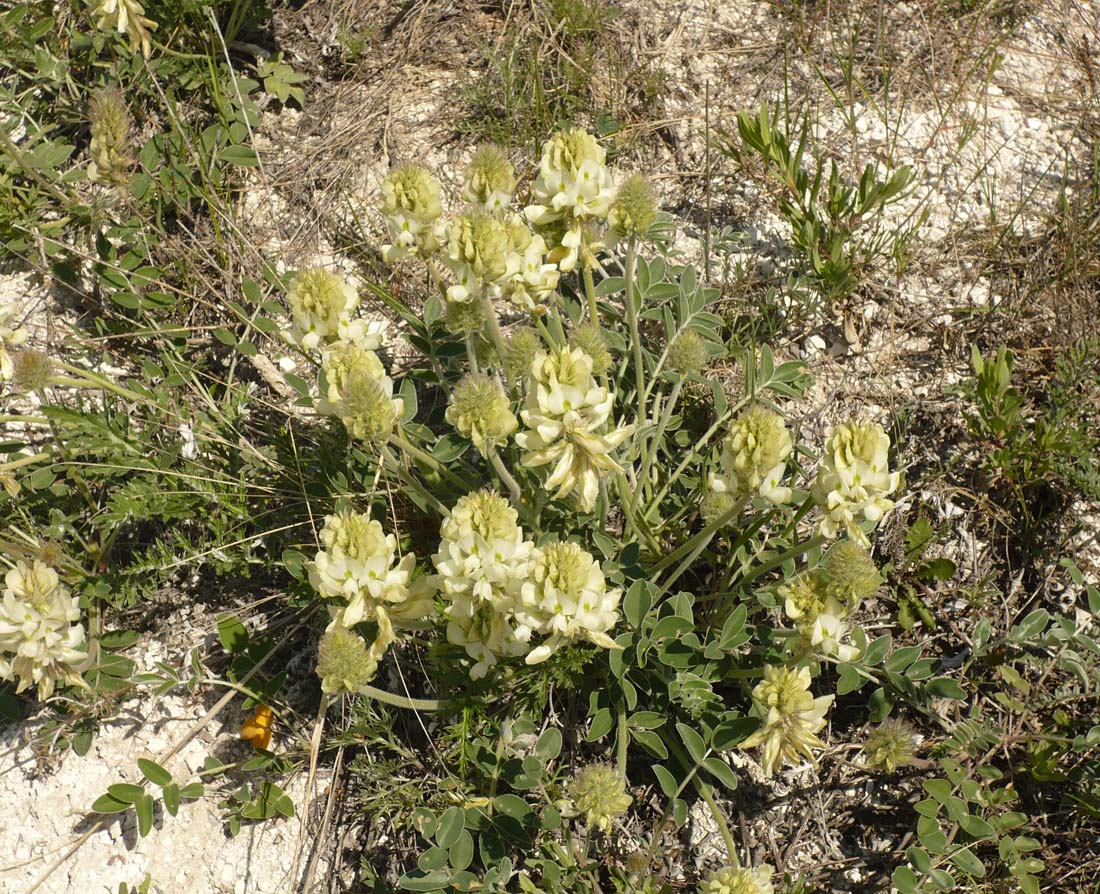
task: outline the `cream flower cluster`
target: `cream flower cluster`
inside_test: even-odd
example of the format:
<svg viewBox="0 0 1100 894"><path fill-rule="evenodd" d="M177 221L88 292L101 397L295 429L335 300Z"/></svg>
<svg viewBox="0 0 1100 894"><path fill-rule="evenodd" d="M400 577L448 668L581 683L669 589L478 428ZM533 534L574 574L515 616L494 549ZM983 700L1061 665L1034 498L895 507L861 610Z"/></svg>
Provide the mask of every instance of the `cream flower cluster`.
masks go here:
<svg viewBox="0 0 1100 894"><path fill-rule="evenodd" d="M433 557L438 586L448 603L444 613L448 622L447 636L452 643L463 646L475 663L471 671L471 678L480 679L500 657L522 655L528 647L515 636L512 615L524 580L528 577L535 552L533 543L525 538L516 512L503 497L488 490L481 490L461 498L441 525L439 550Z"/></svg>
<svg viewBox="0 0 1100 894"><path fill-rule="evenodd" d="M151 52L151 38L150 31L156 30L158 26L156 22L144 16L144 6L137 0L97 0L93 6L91 13L96 19L96 27L101 30L117 29L120 34L128 36L130 52L136 52L139 46L147 58Z"/></svg>
<svg viewBox="0 0 1100 894"><path fill-rule="evenodd" d="M489 212L498 215L503 213L511 203L516 189L516 182L513 166L501 149L492 145L484 145L475 150L471 157L465 172L462 196L464 200Z"/></svg>
<svg viewBox="0 0 1100 894"><path fill-rule="evenodd" d="M0 611L0 679L18 680L17 693L36 684L40 700L49 698L59 680L74 685L83 685L75 665L85 659L84 629L80 622L79 600L60 583L57 572L39 560L30 564L20 562L7 573Z"/></svg>
<svg viewBox="0 0 1100 894"><path fill-rule="evenodd" d="M610 832L614 820L627 812L634 800L626 790L626 781L611 765L593 764L580 769L568 787L569 798L577 811L585 813L588 829L597 829L604 833Z"/></svg>
<svg viewBox="0 0 1100 894"><path fill-rule="evenodd" d="M529 468L552 464L553 468L544 486L559 499L576 490L582 511L591 511L597 500L600 479L604 474L622 471L610 453L630 436L634 429L633 423L604 432L612 410L613 396L606 387L599 385L593 375L591 357L578 348L562 348L549 353L539 352L531 364L529 386L521 418L527 430L516 435L516 443L525 450L520 461Z"/></svg>
<svg viewBox="0 0 1100 894"><path fill-rule="evenodd" d="M700 894L773 894L774 890L771 880L775 870L769 865L763 864L755 868L743 867L726 867L713 872L708 877L700 889Z"/></svg>
<svg viewBox="0 0 1100 894"><path fill-rule="evenodd" d="M477 210L457 217L446 226L446 244L442 259L455 278L455 283L447 289L448 301L465 302L478 299L483 293L491 297L499 297L510 274L514 275L514 259L509 257L510 242L508 233L500 221L484 210Z"/></svg>
<svg viewBox="0 0 1100 894"><path fill-rule="evenodd" d="M16 326L14 322L19 312L17 306L13 303L0 303L0 381L5 381L11 378L14 370L14 364L12 358L7 349L23 344L27 339L28 335L26 330Z"/></svg>
<svg viewBox="0 0 1100 894"><path fill-rule="evenodd" d="M328 609L334 624L350 628L363 621L377 621L381 634L392 637L391 624L402 625L417 621L431 613L432 607L430 592L418 582L410 583L416 558L411 552L398 559L396 536L385 532L381 524L366 514L343 510L326 518L320 536L324 549L318 552L308 569L310 584L321 595L339 602Z"/></svg>
<svg viewBox="0 0 1100 894"><path fill-rule="evenodd" d="M538 175L531 188L533 203L525 209L527 219L536 226L560 233L553 254L561 272L569 272L576 267L582 245L585 224L608 215L615 193L613 179L605 163L606 153L593 136L579 128L561 130L544 144Z"/></svg>
<svg viewBox="0 0 1100 894"><path fill-rule="evenodd" d="M561 274L556 264L546 262L548 248L542 235L535 234L519 216L512 214L504 221L509 240L508 273L502 285L502 295L515 306L534 315L540 315L546 312L548 299L558 287Z"/></svg>
<svg viewBox="0 0 1100 894"><path fill-rule="evenodd" d="M504 440L516 430L518 423L510 408L510 400L498 381L485 374L470 373L456 384L445 417L461 435L470 439L480 451Z"/></svg>
<svg viewBox="0 0 1100 894"><path fill-rule="evenodd" d="M814 761L813 750L823 748L825 744L815 735L825 724L824 717L835 697L831 695L814 698L810 692L811 677L808 668L802 667L796 670L783 667L767 666L764 670L764 679L754 689L752 695L754 713L761 721L761 726L739 745L746 749L763 745L762 764L765 774L770 776L786 764L797 764L804 760Z"/></svg>
<svg viewBox="0 0 1100 894"><path fill-rule="evenodd" d="M608 590L602 570L592 555L573 542L555 542L539 549L532 564L531 578L523 584L515 614L517 621L516 636L522 641L528 640L533 632L549 637L527 655L526 663L530 665L544 661L568 641L587 640L607 649L615 648L615 642L608 634L617 621L621 589Z"/></svg>
<svg viewBox="0 0 1100 894"><path fill-rule="evenodd" d="M338 341L353 341L370 350L381 346L381 336L369 330L364 322L351 316L360 303L357 289L343 277L320 268L309 268L299 272L288 290L287 299L291 312L292 324L287 334L288 340L306 350L315 350Z"/></svg>
<svg viewBox="0 0 1100 894"><path fill-rule="evenodd" d="M391 264L414 255L428 257L440 248L436 228L442 213L440 198L441 189L438 181L424 169L414 166L407 166L391 172L383 181L381 209L385 217L388 233L392 243L382 247L383 256Z"/></svg>
<svg viewBox="0 0 1100 894"><path fill-rule="evenodd" d="M433 556L436 589L445 597L448 641L463 647L475 663L469 672L474 679L482 678L501 657L527 654L526 663L533 664L546 660L567 642L587 640L608 649L616 646L608 634L618 620L619 590L608 590L601 569L590 554L574 543L551 543L538 549L526 538L514 509L499 495L484 489L460 498L441 527L439 551ZM536 634L547 638L532 649L532 640Z"/></svg>
<svg viewBox="0 0 1100 894"><path fill-rule="evenodd" d="M793 449L792 441L781 416L762 407L752 407L734 422L722 444L721 457L722 474L712 474L708 482L709 491L718 494L729 494L731 507L737 501L757 495L775 504L785 504L792 498L792 489L781 484L785 474L787 460Z"/></svg>
<svg viewBox="0 0 1100 894"><path fill-rule="evenodd" d="M353 438L368 443L381 443L391 434L404 412L404 400L393 396L394 384L375 352L355 342L341 341L332 344L323 352L322 361L324 384L318 405L319 412L339 417Z"/></svg>
<svg viewBox="0 0 1100 894"><path fill-rule="evenodd" d="M820 535L831 538L843 531L854 541L866 548L870 541L860 527L862 520L876 525L895 504L889 497L900 485L900 472L890 472L888 460L890 440L881 425L851 422L834 428L826 442L824 452L812 490L814 500L824 512L818 527Z"/></svg>

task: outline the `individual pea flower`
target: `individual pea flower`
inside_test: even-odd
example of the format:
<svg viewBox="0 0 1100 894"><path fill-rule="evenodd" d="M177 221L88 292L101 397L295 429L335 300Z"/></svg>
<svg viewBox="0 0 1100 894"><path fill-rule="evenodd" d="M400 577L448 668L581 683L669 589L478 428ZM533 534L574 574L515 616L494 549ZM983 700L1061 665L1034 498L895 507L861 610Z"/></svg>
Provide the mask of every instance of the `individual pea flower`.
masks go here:
<svg viewBox="0 0 1100 894"><path fill-rule="evenodd" d="M586 322L574 329L570 336L569 343L570 347L579 349L592 358L592 373L596 376L604 375L612 366L613 360L604 332L598 323L592 322Z"/></svg>
<svg viewBox="0 0 1100 894"><path fill-rule="evenodd" d="M89 153L91 160L88 166L88 176L91 180L122 186L129 182L131 170L134 162L131 140L133 121L129 108L122 94L118 89L110 87L97 91L89 100L90 126L91 135Z"/></svg>
<svg viewBox="0 0 1100 894"><path fill-rule="evenodd" d="M514 270L510 270L510 249L508 233L500 222L482 210L453 219L447 228L447 244L442 257L444 262L454 275L456 282L447 289L447 296L450 301L462 302L475 300L484 292L491 297L498 297L502 292L504 282Z"/></svg>
<svg viewBox="0 0 1100 894"><path fill-rule="evenodd" d="M900 485L900 473L889 471L890 440L881 425L850 422L834 428L826 442L824 452L812 490L813 499L824 511L818 526L819 533L826 538L836 537L843 529L849 538L865 548L870 547L869 539L859 526L863 520L876 525L895 504L889 497Z"/></svg>
<svg viewBox="0 0 1100 894"><path fill-rule="evenodd" d="M643 239L657 217L658 208L652 187L645 177L639 174L632 174L620 184L607 216L609 225L618 237Z"/></svg>
<svg viewBox="0 0 1100 894"><path fill-rule="evenodd" d="M916 754L917 744L916 731L907 723L897 718L889 718L869 733L862 747L867 767L889 773L893 773L900 767L906 766L912 762Z"/></svg>
<svg viewBox="0 0 1100 894"><path fill-rule="evenodd" d="M316 672L321 681L322 691L330 695L357 692L373 678L377 670L378 663L370 653L365 640L356 633L342 626L336 625L328 629L319 641Z"/></svg>
<svg viewBox="0 0 1100 894"><path fill-rule="evenodd" d="M781 416L758 405L750 409L733 422L722 445L721 460L725 489L739 498L757 494L772 503L783 504L791 500L792 492L790 487L780 485L786 469L786 462L793 449L792 441Z"/></svg>
<svg viewBox="0 0 1100 894"><path fill-rule="evenodd" d="M21 692L36 684L39 699L44 700L52 694L58 681L80 686L84 684L77 667L87 656L84 647L84 627L78 623L80 616L79 601L60 581L56 571L39 560L29 564L21 561L5 575L3 596L0 606L0 679L18 680L16 691Z"/></svg>
<svg viewBox="0 0 1100 894"><path fill-rule="evenodd" d="M559 499L576 490L582 511L594 509L599 489L599 480L604 474L622 471L610 453L630 436L634 429L632 424L601 433L611 414L614 397L607 388L599 385L592 375L593 363L591 356L576 348L561 348L549 354L540 352L532 363L528 391L521 417L528 430L516 435L516 443L525 450L520 461L529 468L553 463L553 470L543 485Z"/></svg>
<svg viewBox="0 0 1100 894"><path fill-rule="evenodd" d="M330 616L341 626L350 628L363 621L373 620L383 624L382 614L403 621L416 621L428 610L424 600L416 598L416 592L410 590L410 581L416 558L411 552L398 559L396 536L386 533L379 522L362 513L343 511L327 517L320 535L324 549L318 552L308 569L311 586L322 596L343 601L344 605L330 606Z"/></svg>
<svg viewBox="0 0 1100 894"><path fill-rule="evenodd" d="M324 383L318 404L319 413L337 416L344 424L352 438L367 443L382 443L390 436L404 412L404 400L393 396L393 382L375 353L353 342L337 342L324 352L322 363Z"/></svg>
<svg viewBox="0 0 1100 894"><path fill-rule="evenodd" d="M618 606L621 596L620 589L608 590L602 570L592 555L573 542L554 542L537 550L532 566L530 577L522 586L515 614L517 620L516 637L525 642L536 632L549 637L527 655L526 663L532 665L546 660L566 642L585 639L605 648L616 648L615 642L608 634L618 620Z"/></svg>
<svg viewBox="0 0 1100 894"><path fill-rule="evenodd" d="M292 324L287 336L290 341L306 350L313 350L338 340L355 341L365 348L378 348L381 344L380 336L368 332L362 320L352 320L352 312L358 307L359 299L356 288L343 277L320 268L309 268L298 272L287 293L287 299L291 312Z"/></svg>
<svg viewBox="0 0 1100 894"><path fill-rule="evenodd" d="M462 196L464 200L478 206L495 215L501 214L511 203L516 186L514 167L500 148L493 145L484 145L475 150L465 171Z"/></svg>
<svg viewBox="0 0 1100 894"><path fill-rule="evenodd" d="M700 894L773 894L774 890L771 880L774 873L774 868L766 863L754 868L744 867L725 867L710 873L700 889Z"/></svg>
<svg viewBox="0 0 1100 894"><path fill-rule="evenodd" d="M531 188L533 204L524 209L528 220L540 228L547 227L556 234L553 244L562 246L564 254L558 261L559 270L569 273L576 265L583 237L583 224L590 219L607 217L614 195L614 183L605 162L606 152L591 135L580 129L573 128L560 131L544 144L538 175Z"/></svg>
<svg viewBox="0 0 1100 894"><path fill-rule="evenodd" d="M863 602L877 595L882 583L882 578L870 554L855 541L843 540L834 544L825 554L821 567L825 595L844 606L848 612L855 611Z"/></svg>
<svg viewBox="0 0 1100 894"><path fill-rule="evenodd" d="M144 6L137 0L93 0L91 15L96 18L96 27L100 30L118 29L119 33L128 37L130 53L135 53L140 46L145 57L149 57L151 50L151 38L150 31L156 30L158 26L156 22L144 16Z"/></svg>
<svg viewBox="0 0 1100 894"><path fill-rule="evenodd" d="M626 780L612 766L604 764L593 764L580 769L568 786L568 796L577 811L585 813L588 827L606 833L610 832L614 819L627 813L634 800L626 790Z"/></svg>
<svg viewBox="0 0 1100 894"><path fill-rule="evenodd" d="M739 745L746 750L763 744L762 764L765 774L770 777L785 764L795 765L804 759L814 761L813 748L824 748L824 743L815 735L825 724L824 716L834 699L833 695L813 697L810 692L811 677L808 668L804 666L796 670L767 665L764 669L764 679L754 689L752 695L754 713L761 721L761 726Z"/></svg>
<svg viewBox="0 0 1100 894"><path fill-rule="evenodd" d="M15 303L0 303L0 381L11 379L14 369L13 360L7 349L23 344L28 338L28 332L14 323L19 311Z"/></svg>
<svg viewBox="0 0 1100 894"><path fill-rule="evenodd" d="M461 435L471 440L475 446L482 451L504 440L516 430L518 423L510 408L510 401L502 386L496 379L484 374L473 373L467 375L456 384L445 417Z"/></svg>
<svg viewBox="0 0 1100 894"><path fill-rule="evenodd" d="M532 233L527 224L517 215L512 215L504 220L504 227L509 239L508 272L502 287L502 295L518 308L534 315L541 315L547 312L547 301L557 287L560 279L560 272L557 265L547 261L547 245L542 235Z"/></svg>
<svg viewBox="0 0 1100 894"><path fill-rule="evenodd" d="M426 258L439 249L439 242L436 235L436 225L442 213L440 198L441 189L438 180L421 167L407 166L390 172L383 182L381 207L392 244L384 245L382 251L387 262L394 263L416 254Z"/></svg>
<svg viewBox="0 0 1100 894"><path fill-rule="evenodd" d="M670 369L683 375L688 374L698 374L706 367L709 361L709 352L706 340L696 330L686 330L675 337L668 349L667 364Z"/></svg>
<svg viewBox="0 0 1100 894"><path fill-rule="evenodd" d="M543 343L537 332L531 328L521 328L514 331L505 339L504 348L504 355L501 359L507 376L510 381L521 381L528 375L535 357L543 349Z"/></svg>

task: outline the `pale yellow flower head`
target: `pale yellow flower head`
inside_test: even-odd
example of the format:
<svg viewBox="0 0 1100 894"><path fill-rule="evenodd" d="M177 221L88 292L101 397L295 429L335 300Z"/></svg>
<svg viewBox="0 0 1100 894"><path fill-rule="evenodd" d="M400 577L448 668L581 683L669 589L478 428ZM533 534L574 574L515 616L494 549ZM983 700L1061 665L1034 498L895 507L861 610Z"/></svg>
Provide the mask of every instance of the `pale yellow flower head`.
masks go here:
<svg viewBox="0 0 1100 894"><path fill-rule="evenodd" d="M455 276L455 284L446 289L449 301L463 302L477 299L483 290L494 298L501 293L503 284L509 275L510 247L509 235L500 221L483 211L477 211L453 219L447 228L447 245L442 259Z"/></svg>
<svg viewBox="0 0 1100 894"><path fill-rule="evenodd" d="M525 404L520 416L528 430L516 435L516 443L525 450L520 462L529 467L554 466L544 486L559 499L575 491L583 511L590 511L595 505L598 495L600 477L622 470L610 453L633 433L633 424L603 432L612 410L613 398L608 389L598 384L593 375L593 362L591 357L578 348L565 348L549 353L539 353L532 363Z"/></svg>
<svg viewBox="0 0 1100 894"><path fill-rule="evenodd" d="M290 341L307 350L313 350L339 340L363 342L363 347L377 348L381 343L380 337L368 335L363 322L351 318L359 303L357 289L340 275L318 268L310 268L298 272L288 291L287 300L291 311L292 325L287 335Z"/></svg>
<svg viewBox="0 0 1100 894"><path fill-rule="evenodd" d="M336 602L329 609L335 624L350 628L363 621L378 621L381 630L392 622L406 623L419 620L431 611L430 594L417 587L409 587L416 557L410 552L398 559L396 536L386 533L378 521L363 513L344 511L327 517L320 536L325 548L319 551L308 567L310 583L319 594Z"/></svg>
<svg viewBox="0 0 1100 894"><path fill-rule="evenodd" d="M793 450L793 444L781 416L765 408L757 406L750 409L733 422L722 446L721 462L725 480L725 489L736 497L758 495L776 504L788 503L792 495L791 487L780 486L785 473L787 459Z"/></svg>
<svg viewBox="0 0 1100 894"><path fill-rule="evenodd" d="M815 735L825 724L825 715L834 699L833 695L821 696L815 699L810 692L811 677L808 668L802 667L796 670L782 667L768 666L764 668L764 679L752 690L753 711L761 721L761 727L741 743L740 747L747 749L763 745L761 761L765 774L771 776L784 765L795 765L805 760L814 761L813 750L823 748L825 744Z"/></svg>
<svg viewBox="0 0 1100 894"><path fill-rule="evenodd" d="M501 359L508 377L511 381L519 381L525 379L530 371L532 363L537 355L543 348L542 340L534 329L528 328L522 328L514 331L505 339L504 350L504 355Z"/></svg>
<svg viewBox="0 0 1100 894"><path fill-rule="evenodd" d="M544 144L538 175L532 186L532 204L525 209L528 220L548 234L554 233L551 257L556 257L559 268L563 273L575 268L584 236L583 227L587 220L607 217L615 193L613 181L605 162L606 153L593 136L580 129L573 128L560 131Z"/></svg>
<svg viewBox="0 0 1100 894"><path fill-rule="evenodd" d="M771 880L775 870L770 865L764 864L755 868L741 867L725 867L710 874L700 889L700 894L773 894L774 890Z"/></svg>
<svg viewBox="0 0 1100 894"><path fill-rule="evenodd" d="M603 764L593 764L580 769L568 787L568 795L576 809L585 814L588 827L606 833L610 832L614 819L625 814L634 801L627 791L625 779L611 766Z"/></svg>
<svg viewBox="0 0 1100 894"><path fill-rule="evenodd" d="M915 730L907 722L891 717L869 732L862 746L867 767L887 773L894 773L898 768L910 764L916 755L918 743Z"/></svg>
<svg viewBox="0 0 1100 894"><path fill-rule="evenodd" d="M547 301L558 285L560 278L559 266L549 261L547 244L542 235L532 233L525 221L517 215L509 215L503 223L509 240L508 270L501 287L501 294L518 308L534 315L541 315L547 312Z"/></svg>
<svg viewBox="0 0 1100 894"><path fill-rule="evenodd" d="M545 660L568 641L588 640L604 648L615 648L614 640L608 635L618 620L619 589L608 590L602 570L592 555L573 542L555 542L537 550L528 581L523 584L515 614L519 625L516 630L517 637L525 641L534 633L544 634L549 638L528 654L526 662L533 665Z"/></svg>
<svg viewBox="0 0 1100 894"><path fill-rule="evenodd" d="M17 681L17 693L36 685L39 699L49 698L59 680L74 685L85 685L75 667L86 658L83 626L77 623L80 619L79 598L71 595L52 568L37 560L31 563L20 562L6 574L2 600L0 604L0 679Z"/></svg>
<svg viewBox="0 0 1100 894"><path fill-rule="evenodd" d="M463 190L463 197L466 201L481 207L493 214L501 214L511 202L516 186L514 167L500 148L493 145L484 145L475 150L465 171Z"/></svg>
<svg viewBox="0 0 1100 894"><path fill-rule="evenodd" d="M426 258L439 249L439 243L434 230L442 212L440 197L441 189L438 180L421 167L407 166L390 172L383 182L381 206L392 243L382 247L383 255L388 262L393 263L415 254Z"/></svg>
<svg viewBox="0 0 1100 894"><path fill-rule="evenodd" d="M824 513L817 529L822 536L833 538L843 531L860 546L869 547L869 541L859 525L863 520L875 524L895 505L889 497L900 485L900 473L889 471L889 456L890 440L881 425L851 422L835 427L827 440L812 492L813 498Z"/></svg>
<svg viewBox="0 0 1100 894"><path fill-rule="evenodd" d="M471 440L476 447L481 450L503 441L517 429L519 423L510 408L510 400L497 380L485 374L473 373L466 376L456 384L445 417L460 434Z"/></svg>
<svg viewBox="0 0 1100 894"><path fill-rule="evenodd" d="M397 425L404 411L404 400L393 396L393 382L375 353L352 342L337 342L324 352L322 363L326 386L321 394L317 409L322 413L339 417L353 438L366 443L380 443L385 441Z"/></svg>

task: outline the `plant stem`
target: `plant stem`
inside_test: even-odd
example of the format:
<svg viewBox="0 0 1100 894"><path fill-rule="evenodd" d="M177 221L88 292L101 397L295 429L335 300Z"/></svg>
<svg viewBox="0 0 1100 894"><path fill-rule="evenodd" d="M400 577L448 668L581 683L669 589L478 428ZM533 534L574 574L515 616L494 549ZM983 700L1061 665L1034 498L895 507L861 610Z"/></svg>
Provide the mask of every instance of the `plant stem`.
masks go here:
<svg viewBox="0 0 1100 894"><path fill-rule="evenodd" d="M618 728L616 761L617 771L625 782L627 778L627 754L630 737L625 699L619 702L618 711Z"/></svg>
<svg viewBox="0 0 1100 894"><path fill-rule="evenodd" d="M428 699L419 699L411 697L401 696L368 685L364 685L358 689L358 693L385 704L405 709L421 711L438 711L443 709L448 703L442 700Z"/></svg>
<svg viewBox="0 0 1100 894"><path fill-rule="evenodd" d="M592 269L586 262L583 266L583 278L588 305L588 312L591 323L598 324L599 318Z"/></svg>
<svg viewBox="0 0 1100 894"><path fill-rule="evenodd" d="M640 336L634 284L635 276L637 243L636 238L632 236L628 243L625 262L625 302L635 367L636 397L638 404L638 425L644 424L647 418L646 407L647 402L645 384L644 358Z"/></svg>
<svg viewBox="0 0 1100 894"><path fill-rule="evenodd" d="M650 469L655 458L663 435L682 390L683 379L678 379L675 383L667 401L659 418L657 426L650 439L643 460L630 506L630 513L634 512L641 497L642 491L648 487L648 477Z"/></svg>
<svg viewBox="0 0 1100 894"><path fill-rule="evenodd" d="M509 489L512 503L516 510L523 513L525 508L522 504L522 492L518 483L508 470L492 445L486 444L484 452L489 459L491 464L503 482Z"/></svg>
<svg viewBox="0 0 1100 894"><path fill-rule="evenodd" d="M660 560L649 570L650 576L655 576L661 571L679 561L686 555L693 552L701 543L704 547L719 529L729 523L741 510L744 504L743 500L721 516L710 523L680 546Z"/></svg>
<svg viewBox="0 0 1100 894"><path fill-rule="evenodd" d="M496 312L488 295L483 288L479 299L482 304L486 320L486 325L502 363L505 355L505 349L504 342ZM506 369L504 375L506 385L511 388Z"/></svg>

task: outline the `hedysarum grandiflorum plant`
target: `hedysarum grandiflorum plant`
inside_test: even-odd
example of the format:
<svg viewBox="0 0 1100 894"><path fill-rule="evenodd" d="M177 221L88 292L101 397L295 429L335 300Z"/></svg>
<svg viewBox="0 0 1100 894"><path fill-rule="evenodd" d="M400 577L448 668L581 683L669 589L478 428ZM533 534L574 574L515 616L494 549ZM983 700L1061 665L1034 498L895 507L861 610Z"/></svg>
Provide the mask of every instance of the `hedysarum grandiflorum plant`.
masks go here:
<svg viewBox="0 0 1100 894"><path fill-rule="evenodd" d="M711 306L719 295L669 251L670 224L644 174L613 174L601 141L573 127L548 139L529 184L517 181L518 161L500 148L481 146L464 162L463 182L452 196L423 167L398 167L383 180L379 206L387 241L384 258L401 266L403 283L424 283L415 307L380 285L371 291L400 317L392 361L347 282L315 273L290 288L290 339L317 368L315 410L341 420L348 465L322 530L308 576L331 620L320 672L327 692L357 691L391 702L446 710L456 685L479 692L546 691L567 673L589 709L588 740L615 739L608 805L584 802L589 825L605 830L625 803L616 787L629 778L632 756L641 752L669 767L673 816L688 780L719 815L712 791L734 773L715 756L738 745L758 758L764 775L815 766L828 744L826 725L836 668L846 680L877 679L855 616L882 584L870 552L872 535L901 492L885 429L877 421L841 422L817 445L801 442L786 409L811 384L798 361L777 362L770 349L729 346ZM409 649L422 649L423 683L437 699L409 699L367 685ZM724 876L768 890L767 870L740 870L724 818L718 815L733 868ZM737 364L743 386L728 394L719 369Z"/></svg>

